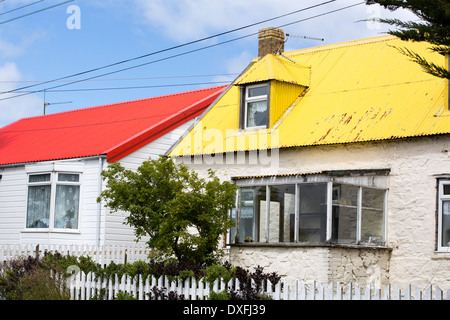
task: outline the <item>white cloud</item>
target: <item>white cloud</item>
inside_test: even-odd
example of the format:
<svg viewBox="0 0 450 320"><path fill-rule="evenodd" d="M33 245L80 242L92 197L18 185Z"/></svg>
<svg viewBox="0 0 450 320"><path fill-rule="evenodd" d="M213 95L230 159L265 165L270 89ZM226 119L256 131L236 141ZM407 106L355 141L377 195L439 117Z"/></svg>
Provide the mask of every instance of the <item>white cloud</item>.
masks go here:
<svg viewBox="0 0 450 320"><path fill-rule="evenodd" d="M4 100L1 100L2 99L18 94L16 93L12 93L10 94L0 94L0 125L2 127L12 122L24 117L36 116L37 115L42 114L43 102L37 95L28 95L16 98ZM17 88L18 81L22 81L22 76L15 63L7 62L0 66L0 92L10 91Z"/></svg>
<svg viewBox="0 0 450 320"><path fill-rule="evenodd" d="M16 56L22 53L23 52L22 49L15 45L9 42L0 39L0 57L4 58L9 57Z"/></svg>
<svg viewBox="0 0 450 320"><path fill-rule="evenodd" d="M301 3L290 0L248 0L244 1L240 0L198 0L194 1L186 0L157 0L151 1L139 0L135 0L137 6L141 11L149 25L165 33L165 35L177 41L187 41L195 39L218 32L227 30L239 27L293 11L317 3L317 1L302 1ZM272 23L276 24L277 20Z"/></svg>
<svg viewBox="0 0 450 320"><path fill-rule="evenodd" d="M225 66L225 71L230 74L237 74L235 75L225 76L223 75L214 77L213 81L219 81L230 82L236 79L241 72L245 69L254 57L252 53L248 51L244 51L240 53L231 57L224 62Z"/></svg>
<svg viewBox="0 0 450 320"><path fill-rule="evenodd" d="M242 51L239 55L231 57L226 63L226 68L228 73L239 73L243 71L248 65L254 57L251 52L247 51Z"/></svg>
<svg viewBox="0 0 450 320"><path fill-rule="evenodd" d="M45 33L41 32L32 32L34 33L28 34L21 39L15 39L14 43L10 41L7 41L3 39L0 39L0 58L7 59L15 58L27 53L27 49L32 46L35 41L45 36Z"/></svg>
<svg viewBox="0 0 450 320"><path fill-rule="evenodd" d="M155 0L151 1L135 0L135 4L148 25L174 40L180 42L193 40L219 32L239 27L298 10L325 2L314 0L300 1L284 0L220 0ZM377 5L369 6L363 4L324 16L315 18L285 27L290 32L299 34L326 38L332 43L354 39L375 36L389 29L386 25L377 25L356 21L378 16L384 18L397 17L410 20L416 18L413 14L403 10L392 12L384 9ZM266 23L255 27L252 32L257 28L280 25L311 17L362 2L354 0L339 0L337 1ZM249 33L248 29L241 32Z"/></svg>

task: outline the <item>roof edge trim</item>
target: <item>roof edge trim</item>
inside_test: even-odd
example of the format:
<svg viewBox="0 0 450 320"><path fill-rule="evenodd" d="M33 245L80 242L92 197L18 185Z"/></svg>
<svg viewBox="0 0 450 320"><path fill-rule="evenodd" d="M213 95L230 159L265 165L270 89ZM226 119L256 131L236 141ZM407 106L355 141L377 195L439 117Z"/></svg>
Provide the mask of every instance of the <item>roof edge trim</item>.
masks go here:
<svg viewBox="0 0 450 320"><path fill-rule="evenodd" d="M203 109L210 105L222 91L225 86L221 86L215 91L209 95L167 118L154 125L131 137L125 141L103 152L107 155L108 162L114 162L119 160L140 148L141 147L153 141L172 130L179 125L180 122L187 122L204 111Z"/></svg>

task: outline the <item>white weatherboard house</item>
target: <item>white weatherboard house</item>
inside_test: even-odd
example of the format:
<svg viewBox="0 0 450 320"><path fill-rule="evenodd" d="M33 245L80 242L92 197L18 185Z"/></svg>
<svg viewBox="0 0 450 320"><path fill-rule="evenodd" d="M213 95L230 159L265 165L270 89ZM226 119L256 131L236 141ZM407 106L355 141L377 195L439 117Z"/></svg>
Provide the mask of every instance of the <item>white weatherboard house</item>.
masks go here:
<svg viewBox="0 0 450 320"><path fill-rule="evenodd" d="M112 244L133 244L135 238L132 228L123 224L124 213L109 214L109 210L96 201L104 186L100 173L110 163L118 161L128 169L135 169L144 161L165 153L189 127L195 117L201 114L223 90L223 86L155 97L151 98L22 119L0 129L0 245L79 245L100 246Z"/></svg>
<svg viewBox="0 0 450 320"><path fill-rule="evenodd" d="M287 278L326 283L333 281L344 283L355 281L363 285L369 283L383 285L390 283L401 285L416 284L423 287L436 284L443 288L450 288L450 121L448 81L429 75L394 48L403 46L440 65L448 65L448 58L430 51L427 44L402 41L394 37L385 36L292 51L283 53L284 34L282 30L269 28L260 31L259 55L204 113L193 127L168 154L204 176L211 167L221 179L234 181L239 187L235 210L231 213L237 224L229 236L231 263L248 267L260 265Z"/></svg>

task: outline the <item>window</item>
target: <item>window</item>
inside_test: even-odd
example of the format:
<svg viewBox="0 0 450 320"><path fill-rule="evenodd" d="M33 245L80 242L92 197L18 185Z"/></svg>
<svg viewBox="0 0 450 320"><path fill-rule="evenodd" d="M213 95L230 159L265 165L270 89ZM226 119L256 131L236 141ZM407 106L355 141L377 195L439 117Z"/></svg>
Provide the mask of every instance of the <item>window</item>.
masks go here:
<svg viewBox="0 0 450 320"><path fill-rule="evenodd" d="M385 190L342 184L333 184L332 227L332 241L338 243L347 243L382 244L384 241L384 216Z"/></svg>
<svg viewBox="0 0 450 320"><path fill-rule="evenodd" d="M450 247L450 180L440 180L439 183L438 194L439 192L438 215L438 250L448 250Z"/></svg>
<svg viewBox="0 0 450 320"><path fill-rule="evenodd" d="M239 209L232 212L232 217L238 225L231 232L232 242L234 237L237 242L283 243L305 243L318 244L323 243L385 245L385 208L386 188L353 184L359 179L351 178L352 183L337 182L325 175L308 178L312 181L304 181L305 177L279 177L268 179L261 178L237 180L236 182L239 187L238 194L240 201ZM450 214L450 180L449 183L449 204L448 208ZM238 229L240 234L235 235Z"/></svg>
<svg viewBox="0 0 450 320"><path fill-rule="evenodd" d="M29 178L28 194L27 215L27 228L49 228L50 210L51 188L50 178L50 174L40 174L38 175L30 175Z"/></svg>
<svg viewBox="0 0 450 320"><path fill-rule="evenodd" d="M243 113L243 129L252 128L263 128L267 127L268 117L268 84L262 84L256 85L246 86L244 90L242 90L244 96L242 105Z"/></svg>
<svg viewBox="0 0 450 320"><path fill-rule="evenodd" d="M80 174L74 173L53 173L30 174L28 177L28 196L27 205L26 228L35 229L78 229L79 208L80 186Z"/></svg>
<svg viewBox="0 0 450 320"><path fill-rule="evenodd" d="M298 188L299 198L299 242L312 243L322 243L326 242L326 229L327 207L327 183L309 183L307 184L300 184Z"/></svg>

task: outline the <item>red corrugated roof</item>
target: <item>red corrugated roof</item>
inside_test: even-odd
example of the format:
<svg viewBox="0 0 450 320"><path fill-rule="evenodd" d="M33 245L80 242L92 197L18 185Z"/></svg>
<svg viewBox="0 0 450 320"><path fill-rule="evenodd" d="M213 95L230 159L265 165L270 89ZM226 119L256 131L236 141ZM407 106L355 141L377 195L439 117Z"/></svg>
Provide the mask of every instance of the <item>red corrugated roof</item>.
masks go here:
<svg viewBox="0 0 450 320"><path fill-rule="evenodd" d="M202 113L222 92L226 86L219 86L210 88L190 91L144 99L75 110L42 116L21 119L0 129L0 165L85 157L102 155L106 155L109 162L117 161L127 155Z"/></svg>

